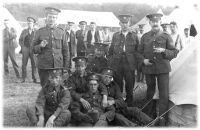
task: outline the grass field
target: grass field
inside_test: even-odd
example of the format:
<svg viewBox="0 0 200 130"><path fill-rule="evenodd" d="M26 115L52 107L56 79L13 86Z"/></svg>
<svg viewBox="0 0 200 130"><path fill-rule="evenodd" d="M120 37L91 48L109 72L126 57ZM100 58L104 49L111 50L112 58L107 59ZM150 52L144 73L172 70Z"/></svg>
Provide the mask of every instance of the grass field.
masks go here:
<svg viewBox="0 0 200 130"><path fill-rule="evenodd" d="M21 127L25 126L25 127L30 125L27 117L25 111L27 106L33 106L34 104L39 91L41 88L39 84L34 84L32 81L31 75L31 71L30 60L27 67L27 72L28 78L26 82L27 83L18 83L10 59L9 61L9 70L10 72L9 76L5 77L4 75L3 80L4 85L3 94L3 116L4 114L3 121L3 126L8 127L17 127L15 126ZM20 70L20 74L21 72L21 67L22 63L21 61L22 57L19 53L16 57L17 57L17 62L19 66Z"/></svg>

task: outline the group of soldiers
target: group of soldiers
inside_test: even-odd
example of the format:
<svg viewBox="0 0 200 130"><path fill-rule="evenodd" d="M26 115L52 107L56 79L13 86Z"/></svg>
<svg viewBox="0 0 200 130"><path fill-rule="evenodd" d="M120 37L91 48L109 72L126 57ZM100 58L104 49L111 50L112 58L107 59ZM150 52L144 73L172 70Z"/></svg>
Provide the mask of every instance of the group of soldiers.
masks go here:
<svg viewBox="0 0 200 130"><path fill-rule="evenodd" d="M37 68L42 88L37 98L35 107L26 109L27 115L33 125L41 127L65 126L69 125L74 126L137 126L154 125L165 126L167 122L167 114L162 115L168 110L169 82L169 72L171 71L170 60L176 57L179 51L175 46L172 38L169 33L161 29L161 20L162 14L156 13L150 14L146 16L149 20L152 30L139 37L135 32L129 31L131 15L119 15L121 30L113 34L112 38L107 37L108 41L102 41L100 32L95 29L96 25L94 21L90 23L91 30L87 31L86 29L87 21L80 21L80 29L75 34L71 29L74 23L69 21L67 31L55 24L60 10L52 7L45 8L46 20L46 26L41 28L36 31L32 28L35 22L35 18L29 17L27 19L29 27L22 32L19 42L22 49L23 60L22 71L22 82L25 82L26 76L26 67L29 56L32 64L32 77L34 82L38 82L35 77L36 69L36 64L32 55L37 55ZM146 110L142 111L134 105L133 98L133 90L135 83L135 71L136 69L146 77L138 78L139 81L146 81L147 87L147 95L143 102L147 103L152 100L155 92L156 83L159 90L159 116L158 120L153 120L157 117L151 115L152 109L147 104ZM5 47L9 48L13 43L9 41L15 36L13 31L4 28L4 54L11 55L15 52L6 50ZM5 73L8 73L6 59L4 57ZM126 97L121 96L125 85ZM18 67L15 61L11 58L14 68ZM74 71L70 70L75 62ZM20 77L18 71L15 70L17 77Z"/></svg>

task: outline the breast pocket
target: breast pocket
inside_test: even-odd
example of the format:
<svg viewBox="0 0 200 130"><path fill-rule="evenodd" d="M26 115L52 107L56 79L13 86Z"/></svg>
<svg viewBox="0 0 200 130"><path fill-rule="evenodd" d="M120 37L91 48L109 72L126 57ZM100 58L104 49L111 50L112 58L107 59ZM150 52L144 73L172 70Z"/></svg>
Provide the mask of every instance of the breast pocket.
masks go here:
<svg viewBox="0 0 200 130"><path fill-rule="evenodd" d="M54 44L56 44L52 46L54 46L58 49L61 49L62 47L62 35L55 35L54 38Z"/></svg>
<svg viewBox="0 0 200 130"><path fill-rule="evenodd" d="M163 38L159 38L157 39L156 40L157 44L156 47L166 48L166 40Z"/></svg>

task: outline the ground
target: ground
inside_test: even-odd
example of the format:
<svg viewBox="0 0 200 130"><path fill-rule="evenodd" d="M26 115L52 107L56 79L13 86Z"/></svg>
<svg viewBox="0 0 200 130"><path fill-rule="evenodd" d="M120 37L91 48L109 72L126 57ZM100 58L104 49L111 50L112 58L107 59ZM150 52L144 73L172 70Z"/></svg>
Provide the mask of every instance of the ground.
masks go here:
<svg viewBox="0 0 200 130"><path fill-rule="evenodd" d="M36 84L32 82L31 75L31 70L30 61L28 62L27 71L27 78L28 76L26 83L19 83L16 77L10 59L9 61L9 69L10 73L8 77L4 76L3 79L4 86L3 93L3 112L4 116L3 121L3 125L6 127L20 127L25 126L23 127L30 126L30 125L29 121L26 115L26 110L27 106L34 106L38 93L41 88L40 84ZM142 85L138 83L137 82L135 86L135 87L138 88L134 90L134 99L138 99L139 98L144 97L146 88ZM22 57L22 55L18 54L17 53L16 57L20 72L21 74L21 69L22 61L21 63ZM136 87L138 84L140 86Z"/></svg>
<svg viewBox="0 0 200 130"><path fill-rule="evenodd" d="M3 115L4 113L3 124L4 126L8 127L13 126L11 127L18 126L28 126L30 125L27 117L25 111L28 105L29 106L33 106L34 104L39 91L41 88L39 84L36 84L32 82L31 75L30 71L31 73L30 60L27 67L27 71L30 72L27 74L29 78L28 78L26 83L17 83L17 79L14 72L10 59L9 61L9 69L10 73L8 77L3 76L4 82L3 80L4 85L3 94ZM17 63L18 63L20 70L20 74L21 72L21 61L22 57L19 53L16 57L17 57Z"/></svg>

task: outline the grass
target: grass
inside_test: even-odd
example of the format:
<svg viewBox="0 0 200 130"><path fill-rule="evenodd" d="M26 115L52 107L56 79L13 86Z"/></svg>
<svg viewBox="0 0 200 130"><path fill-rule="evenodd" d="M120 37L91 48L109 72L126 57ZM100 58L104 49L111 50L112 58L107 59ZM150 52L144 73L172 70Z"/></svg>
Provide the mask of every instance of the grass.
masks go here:
<svg viewBox="0 0 200 130"><path fill-rule="evenodd" d="M32 82L31 75L31 71L30 60L27 66L27 78L28 76L26 83L19 83L17 82L18 80L15 75L14 70L12 66L10 59L9 61L9 69L10 73L8 77L4 76L3 79L4 86L3 93L3 116L4 114L3 122L3 126L8 127L21 127L25 126L25 127L30 125L27 117L25 111L28 105L29 106L34 106L35 102L37 96L39 91L41 88L39 84L35 84ZM21 62L22 56L19 54L17 54L16 57L18 65L19 65L20 71L21 73Z"/></svg>

